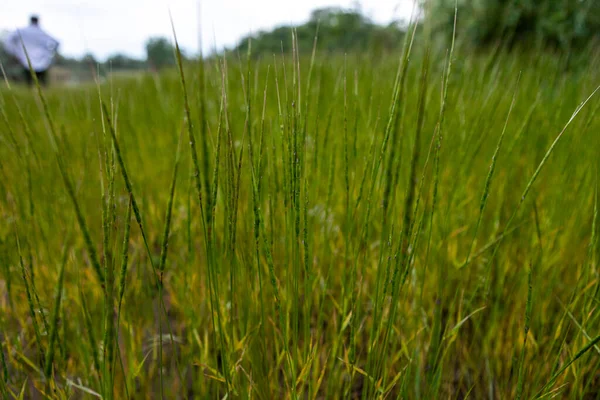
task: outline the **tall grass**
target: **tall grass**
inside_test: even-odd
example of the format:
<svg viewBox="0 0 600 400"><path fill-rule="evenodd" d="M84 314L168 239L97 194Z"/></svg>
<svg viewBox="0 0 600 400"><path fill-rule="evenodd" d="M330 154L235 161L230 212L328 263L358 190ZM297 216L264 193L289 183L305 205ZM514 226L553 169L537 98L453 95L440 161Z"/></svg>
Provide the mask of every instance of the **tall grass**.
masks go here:
<svg viewBox="0 0 600 400"><path fill-rule="evenodd" d="M595 96L600 82L597 66L566 71L554 55L513 53L471 54L459 44L438 45L412 24L403 51L380 60L365 54L322 54L317 36L312 54L300 54L295 31L277 56L261 57L254 54L218 56L186 65L176 44L177 69L98 85L28 90L11 84L0 89L0 249L1 395L7 398L78 398L94 393L105 398L311 398L595 398L598 394L598 257L597 158L600 100Z"/></svg>

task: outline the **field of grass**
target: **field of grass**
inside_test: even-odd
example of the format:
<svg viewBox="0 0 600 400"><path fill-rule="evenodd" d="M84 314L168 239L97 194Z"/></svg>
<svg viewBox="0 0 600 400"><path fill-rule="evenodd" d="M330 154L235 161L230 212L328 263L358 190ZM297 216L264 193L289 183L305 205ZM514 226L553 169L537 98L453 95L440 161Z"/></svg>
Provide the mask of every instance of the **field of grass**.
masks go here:
<svg viewBox="0 0 600 400"><path fill-rule="evenodd" d="M474 54L462 48L425 50L425 44L417 41L411 51L379 60L364 56L277 55L271 58L212 60L173 71L83 87L34 90L6 86L0 89L0 393L3 398L239 398L268 399L405 398L560 398L591 399L600 397L600 287L598 263L598 165L600 96L592 96L600 82L599 64L591 59L588 68L566 71L559 56L548 54Z"/></svg>

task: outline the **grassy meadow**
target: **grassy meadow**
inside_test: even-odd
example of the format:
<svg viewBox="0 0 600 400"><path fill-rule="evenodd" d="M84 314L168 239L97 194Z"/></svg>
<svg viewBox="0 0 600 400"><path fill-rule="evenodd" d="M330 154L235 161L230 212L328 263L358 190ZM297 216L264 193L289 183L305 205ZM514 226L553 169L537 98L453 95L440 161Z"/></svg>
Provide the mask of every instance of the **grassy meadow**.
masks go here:
<svg viewBox="0 0 600 400"><path fill-rule="evenodd" d="M586 67L566 70L560 55L498 52L478 54L462 48L430 47L420 39L400 53L382 57L287 53L261 58L228 56L168 71L73 88L30 89L6 84L0 90L0 392L3 398L91 399L154 398L328 399L345 398L462 399L553 398L594 399L600 397L600 287L598 263L598 167L600 95L592 96L600 82L599 62L592 58Z"/></svg>

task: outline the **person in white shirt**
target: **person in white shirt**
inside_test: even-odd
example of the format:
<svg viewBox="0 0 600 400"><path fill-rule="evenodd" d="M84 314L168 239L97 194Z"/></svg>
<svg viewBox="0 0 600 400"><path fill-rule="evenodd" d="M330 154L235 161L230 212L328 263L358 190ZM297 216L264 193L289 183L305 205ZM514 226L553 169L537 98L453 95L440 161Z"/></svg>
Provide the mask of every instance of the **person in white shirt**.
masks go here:
<svg viewBox="0 0 600 400"><path fill-rule="evenodd" d="M23 74L27 83L31 85L33 81L28 62L27 55L31 63L31 66L41 84L47 84L47 72L53 63L59 44L59 42L40 28L38 16L30 16L30 25L24 28L18 29L7 36L4 44L7 52L16 58L23 68Z"/></svg>

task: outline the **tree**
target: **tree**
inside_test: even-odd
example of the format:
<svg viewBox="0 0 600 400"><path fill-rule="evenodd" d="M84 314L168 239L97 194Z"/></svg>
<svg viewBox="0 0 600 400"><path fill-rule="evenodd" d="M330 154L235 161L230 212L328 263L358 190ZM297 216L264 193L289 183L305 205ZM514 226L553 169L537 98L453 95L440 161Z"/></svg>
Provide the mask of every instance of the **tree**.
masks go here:
<svg viewBox="0 0 600 400"><path fill-rule="evenodd" d="M261 32L243 38L233 51L243 54L247 51L249 40L251 43L253 56L258 56L265 54L269 56L281 52L282 43L285 51L291 51L290 41L292 29L296 30L298 49L302 54L310 53L313 47L314 39L318 29L318 51L330 53L337 52L342 53L346 52L383 51L388 51L401 46L404 33L397 22L384 26L377 25L364 15L357 9L349 10L337 7L329 7L315 10L311 13L310 19L304 24L296 26L280 26L268 32Z"/></svg>
<svg viewBox="0 0 600 400"><path fill-rule="evenodd" d="M503 43L511 47L520 44L533 45L563 49L581 48L600 34L600 2L592 0L458 0L458 27L457 34L467 42L479 47L497 43ZM455 0L428 0L425 6L428 21L436 31L448 34L452 31Z"/></svg>
<svg viewBox="0 0 600 400"><path fill-rule="evenodd" d="M111 56L106 60L105 65L108 68L116 70L121 69L141 69L145 67L144 61L132 58L125 55L117 53Z"/></svg>
<svg viewBox="0 0 600 400"><path fill-rule="evenodd" d="M147 63L152 67L158 69L169 66L174 66L176 62L174 55L174 47L165 37L155 37L149 39L146 43Z"/></svg>
<svg viewBox="0 0 600 400"><path fill-rule="evenodd" d="M80 62L87 65L91 65L95 67L98 63L98 62L95 57L92 53L87 53L82 57Z"/></svg>

